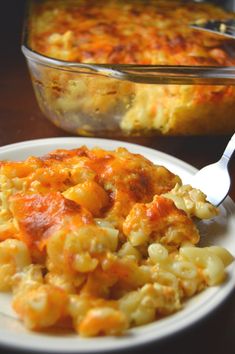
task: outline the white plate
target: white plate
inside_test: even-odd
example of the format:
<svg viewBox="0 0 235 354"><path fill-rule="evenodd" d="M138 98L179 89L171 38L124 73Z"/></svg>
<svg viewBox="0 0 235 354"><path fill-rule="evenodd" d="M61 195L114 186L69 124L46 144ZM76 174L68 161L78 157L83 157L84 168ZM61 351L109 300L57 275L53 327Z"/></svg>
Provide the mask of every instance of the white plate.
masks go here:
<svg viewBox="0 0 235 354"><path fill-rule="evenodd" d="M228 275L227 279L221 286L209 288L187 302L182 310L168 317L147 325L137 328L129 330L126 335L119 337L103 337L88 339L80 338L75 334L59 334L30 332L15 318L13 313L10 309L8 296L0 293L0 344L6 345L19 349L34 351L65 353L99 353L110 352L116 350L129 349L143 345L154 341L156 342L162 339L185 329L214 310L229 294L233 290L235 282L235 265L231 265L228 269ZM196 169L182 161L161 152L133 144L118 141L90 138L54 138L50 139L45 139L29 141L10 145L0 148L0 160L8 159L13 160L17 160L24 159L30 155L40 156L52 150L59 148L75 148L85 144L90 148L96 146L109 150L113 150L119 146L125 147L132 152L141 154L156 164L162 164L181 177L186 184L190 180L191 175L195 173ZM235 206L231 199L228 197L220 208L222 214L211 222L205 222L201 224L201 230L203 235L202 240L202 244L218 244L225 247L235 256L235 244L234 240L235 224Z"/></svg>

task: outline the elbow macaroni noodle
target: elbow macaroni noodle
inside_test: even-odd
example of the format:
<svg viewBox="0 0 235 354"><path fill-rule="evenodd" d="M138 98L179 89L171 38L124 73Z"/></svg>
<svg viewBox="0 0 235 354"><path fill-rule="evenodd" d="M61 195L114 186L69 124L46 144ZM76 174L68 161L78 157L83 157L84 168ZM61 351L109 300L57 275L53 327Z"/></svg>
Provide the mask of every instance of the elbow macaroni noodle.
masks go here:
<svg viewBox="0 0 235 354"><path fill-rule="evenodd" d="M218 210L206 201L205 195L189 186L183 186L180 179L164 167L155 165L140 155L129 153L126 149L120 148L115 151L107 151L97 148L90 150L85 147L72 150L56 150L41 158L31 157L22 162L1 161L0 167L0 291L13 291L13 309L28 329L38 330L67 323L81 336L114 335L119 334L131 327L145 324L180 310L184 305L184 301L207 287L220 284L226 276L225 269L233 260L233 256L223 248L215 246L201 248L197 246L200 237L193 218L211 218L217 215Z"/></svg>

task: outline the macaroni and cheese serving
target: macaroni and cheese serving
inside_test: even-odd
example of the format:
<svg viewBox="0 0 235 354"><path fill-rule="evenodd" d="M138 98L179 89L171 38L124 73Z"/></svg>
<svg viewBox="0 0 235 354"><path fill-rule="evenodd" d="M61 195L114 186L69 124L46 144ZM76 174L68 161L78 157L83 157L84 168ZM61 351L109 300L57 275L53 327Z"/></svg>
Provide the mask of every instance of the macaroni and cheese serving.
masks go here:
<svg viewBox="0 0 235 354"><path fill-rule="evenodd" d="M114 151L106 151L100 148L89 149L83 146L73 150L56 150L43 157L30 157L23 161L0 161L0 292L13 292L12 307L28 329L38 330L65 325L74 329L80 336L119 335L129 328L150 323L179 310L183 307L186 300L209 286L217 285L223 282L226 276L225 269L233 260L232 255L222 247L214 246L201 248L197 246L200 237L194 218L210 219L218 214L218 209L208 203L204 194L188 185L182 185L180 178L162 166L155 165L141 155L131 153L124 148L119 148Z"/></svg>
<svg viewBox="0 0 235 354"><path fill-rule="evenodd" d="M200 67L214 67L215 77L221 77L218 67L235 66L235 46L233 40L190 28L190 24L199 20L234 18L234 14L228 12L212 4L175 0L129 1L118 0L98 1L89 0L51 1L33 1L28 24L28 40L26 44L30 50L26 52L35 90L40 106L46 115L58 126L81 135L131 135L160 134L175 135L200 134L228 134L235 130L234 112L235 108L235 89L233 85L222 85L215 80L208 83ZM100 69L113 68L120 64L128 64L129 71L135 73L135 66L143 65L134 81L127 79L118 79L109 75L100 74L78 64L91 64ZM160 65L157 72L167 73L172 72L168 65L195 67L195 71L191 72L191 85L184 84L184 71L174 75L162 85L160 76L159 82L154 84L151 80L154 76L153 65ZM204 79L203 84L192 81L200 73ZM181 84L175 84L172 79L182 77ZM48 58L59 60L55 66ZM118 70L127 70L122 66L118 66ZM209 79L214 74L210 73L205 76ZM41 55L34 59L35 52Z"/></svg>

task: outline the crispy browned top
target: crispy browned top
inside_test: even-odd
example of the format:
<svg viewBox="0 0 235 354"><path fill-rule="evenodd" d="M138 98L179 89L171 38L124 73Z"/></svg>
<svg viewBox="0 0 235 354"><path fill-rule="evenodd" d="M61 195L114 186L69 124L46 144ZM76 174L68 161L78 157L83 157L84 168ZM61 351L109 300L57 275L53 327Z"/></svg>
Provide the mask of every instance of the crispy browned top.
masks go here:
<svg viewBox="0 0 235 354"><path fill-rule="evenodd" d="M18 237L31 246L35 246L42 249L50 235L62 227L69 231L82 225L94 223L94 217L105 217L121 229L123 221L136 202L150 202L154 195L170 191L180 179L164 167L155 165L141 155L131 153L123 148L119 148L115 151L106 151L100 148L90 149L84 146L73 150L57 150L41 158L31 157L22 162L6 161L1 162L0 172L12 185L8 193L9 209L19 228Z"/></svg>
<svg viewBox="0 0 235 354"><path fill-rule="evenodd" d="M76 1L46 1L38 3L34 8L34 13L31 19L31 29L30 44L33 49L48 56L69 61L92 63L119 63L187 65L235 65L235 58L233 54L235 47L234 41L211 34L191 29L189 24L200 19L211 19L230 18L235 16L211 4L188 3L180 1L165 1L159 0L142 2L138 1L118 1L112 0L106 1L100 0Z"/></svg>

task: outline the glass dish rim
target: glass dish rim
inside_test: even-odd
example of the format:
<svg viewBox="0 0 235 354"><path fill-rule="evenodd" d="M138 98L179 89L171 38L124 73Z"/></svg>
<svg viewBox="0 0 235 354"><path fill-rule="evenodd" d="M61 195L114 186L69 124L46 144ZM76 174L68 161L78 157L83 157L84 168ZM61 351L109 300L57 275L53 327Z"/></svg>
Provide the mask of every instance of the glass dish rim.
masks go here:
<svg viewBox="0 0 235 354"><path fill-rule="evenodd" d="M103 76L124 81L130 81L135 83L156 84L186 84L219 85L235 85L235 66L226 67L222 66L181 66L159 65L143 65L121 64L91 64L64 61L42 55L32 50L27 45L22 45L22 50L25 56L28 60L47 67L72 73L85 74L90 74Z"/></svg>
<svg viewBox="0 0 235 354"><path fill-rule="evenodd" d="M96 75L103 76L124 81L130 81L135 83L156 84L175 84L192 85L196 84L207 85L235 85L235 66L206 66L162 65L110 64L84 63L79 62L66 61L46 56L32 49L28 44L29 28L30 4L34 1L30 0L26 1L24 20L23 24L22 43L21 48L23 53L27 60L51 68L72 73Z"/></svg>

